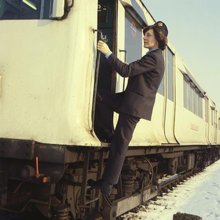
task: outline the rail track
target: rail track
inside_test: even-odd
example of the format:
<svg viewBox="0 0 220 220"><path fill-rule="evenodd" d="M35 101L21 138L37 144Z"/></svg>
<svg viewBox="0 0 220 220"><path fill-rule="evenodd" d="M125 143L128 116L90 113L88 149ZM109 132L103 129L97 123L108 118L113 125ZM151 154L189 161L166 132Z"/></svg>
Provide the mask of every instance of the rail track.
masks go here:
<svg viewBox="0 0 220 220"><path fill-rule="evenodd" d="M156 206L161 206L161 203L156 201L158 196L163 197L164 194L168 194L171 191L173 191L174 187L178 187L178 185L179 185L198 174L198 173L203 171L203 169L199 168L194 168L193 170L187 171L181 172L181 173L170 176L165 176L158 181L158 195L154 197L143 205L141 205L135 208L127 213L124 214L119 217L118 220L134 220L138 219L138 220L142 219L138 214L139 211L147 211L148 207L148 203L153 201L153 204Z"/></svg>

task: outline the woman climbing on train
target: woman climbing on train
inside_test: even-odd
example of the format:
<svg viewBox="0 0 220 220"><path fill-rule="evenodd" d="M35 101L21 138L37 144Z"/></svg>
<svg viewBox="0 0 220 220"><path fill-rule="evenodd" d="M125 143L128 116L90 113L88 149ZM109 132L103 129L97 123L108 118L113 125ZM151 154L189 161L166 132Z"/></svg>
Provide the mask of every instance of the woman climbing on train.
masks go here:
<svg viewBox="0 0 220 220"><path fill-rule="evenodd" d="M107 44L102 41L98 41L98 50L102 52L113 69L123 77L129 77L127 88L123 93L110 93L112 92L102 90L98 91L96 111L96 129L107 134L106 139L111 139L112 134L111 146L109 155L102 178L101 180L96 181L89 179L88 184L93 188L100 189L103 195L110 195L112 188L112 186L118 183L119 178L129 144L132 138L133 133L137 123L142 118L150 121L157 91L164 74L164 59L162 53L167 44L167 40L168 30L166 26L163 22L159 21L153 25L145 27L143 30L144 37L143 38L145 48L150 50L141 59L129 64L126 64L120 61L110 50ZM113 135L113 125L112 122L114 120L105 117L105 112L113 110L119 114L119 118Z"/></svg>

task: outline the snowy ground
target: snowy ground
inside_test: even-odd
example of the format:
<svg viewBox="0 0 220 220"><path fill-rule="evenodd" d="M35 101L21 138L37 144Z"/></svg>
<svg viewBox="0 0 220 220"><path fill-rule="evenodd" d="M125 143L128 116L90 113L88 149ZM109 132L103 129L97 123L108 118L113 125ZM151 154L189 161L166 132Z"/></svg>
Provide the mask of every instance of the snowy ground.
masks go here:
<svg viewBox="0 0 220 220"><path fill-rule="evenodd" d="M173 215L179 212L191 214L196 215L202 217L202 220L220 220L220 160L205 169L204 171L198 174L177 187L172 191L170 191L168 195L164 195L163 197L158 197L157 201L150 201L149 206L145 208L143 205L141 208L144 211L141 211L137 214L131 213L130 215L130 219L135 220L135 219L148 220L173 220Z"/></svg>

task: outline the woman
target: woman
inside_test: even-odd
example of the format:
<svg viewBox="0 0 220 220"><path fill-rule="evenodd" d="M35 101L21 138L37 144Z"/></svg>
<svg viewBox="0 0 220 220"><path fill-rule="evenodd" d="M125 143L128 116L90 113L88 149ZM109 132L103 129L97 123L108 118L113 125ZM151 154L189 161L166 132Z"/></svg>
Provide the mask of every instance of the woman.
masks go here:
<svg viewBox="0 0 220 220"><path fill-rule="evenodd" d="M153 25L145 27L143 30L144 47L149 49L146 55L139 60L138 60L129 64L122 63L110 50L107 44L101 41L98 42L98 50L102 52L106 57L109 64L123 77L129 77L127 88L123 93L111 93L107 91L99 91L97 98L97 105L96 118L98 130L108 131L108 134L111 134L112 126L112 120L103 117L103 113L109 110L112 110L119 113L119 119L111 142L111 146L109 155L102 179L96 181L89 179L88 184L92 187L101 190L102 194L106 195L110 195L113 185L117 184L121 171L129 144L132 138L133 133L137 123L139 122L140 118L151 120L151 117L157 91L164 73L164 59L161 51L164 50L167 44L167 40L168 30L166 26L163 22L159 21Z"/></svg>

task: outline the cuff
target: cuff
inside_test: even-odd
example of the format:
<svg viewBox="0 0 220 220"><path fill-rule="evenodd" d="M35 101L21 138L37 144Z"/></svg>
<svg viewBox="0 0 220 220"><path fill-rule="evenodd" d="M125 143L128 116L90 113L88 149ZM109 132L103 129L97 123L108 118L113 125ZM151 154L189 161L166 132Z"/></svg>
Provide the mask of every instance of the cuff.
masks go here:
<svg viewBox="0 0 220 220"><path fill-rule="evenodd" d="M111 51L104 56L107 58L113 53Z"/></svg>

